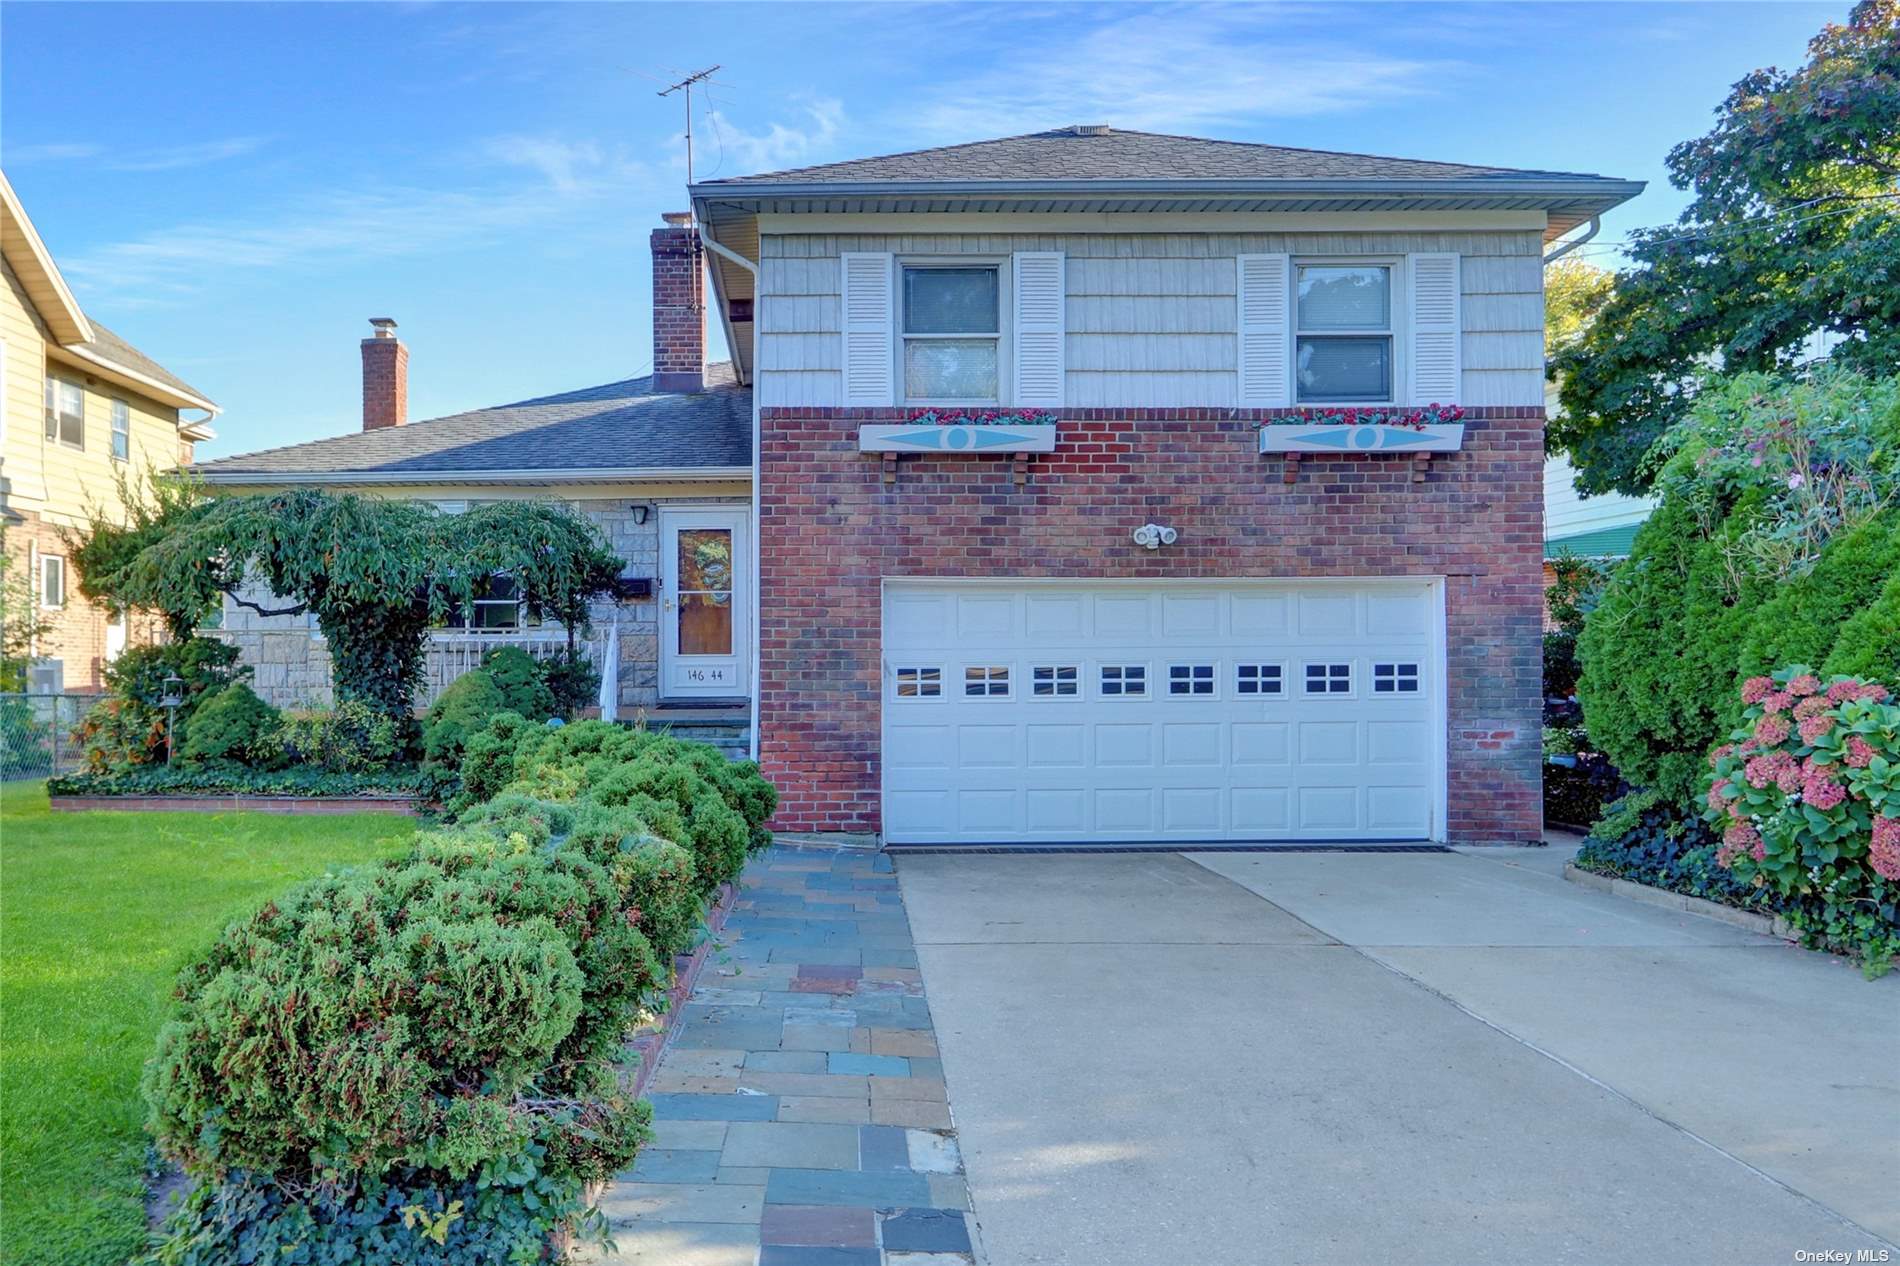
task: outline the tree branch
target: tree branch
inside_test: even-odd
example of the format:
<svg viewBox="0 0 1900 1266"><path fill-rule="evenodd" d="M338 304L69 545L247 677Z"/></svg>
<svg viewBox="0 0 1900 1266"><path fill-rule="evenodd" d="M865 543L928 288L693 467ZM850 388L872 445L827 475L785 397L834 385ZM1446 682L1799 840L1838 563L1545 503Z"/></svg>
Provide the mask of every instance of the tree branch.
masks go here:
<svg viewBox="0 0 1900 1266"><path fill-rule="evenodd" d="M288 608L274 610L265 608L258 603L242 597L230 589L219 589L222 593L238 606L248 609L261 616L267 617L303 615L309 611L308 603L300 603Z"/></svg>

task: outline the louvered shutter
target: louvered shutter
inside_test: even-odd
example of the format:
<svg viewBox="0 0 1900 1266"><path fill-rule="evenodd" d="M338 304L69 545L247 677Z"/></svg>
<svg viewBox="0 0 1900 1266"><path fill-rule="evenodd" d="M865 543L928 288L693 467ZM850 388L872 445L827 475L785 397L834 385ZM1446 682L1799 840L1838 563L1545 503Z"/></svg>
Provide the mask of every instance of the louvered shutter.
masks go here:
<svg viewBox="0 0 1900 1266"><path fill-rule="evenodd" d="M1013 257L1014 307L1014 367L1012 404L1025 407L1059 407L1064 401L1064 255L1059 252L1018 252Z"/></svg>
<svg viewBox="0 0 1900 1266"><path fill-rule="evenodd" d="M847 252L842 254L843 392L846 406L887 406L894 402L893 367L894 317L892 287L892 257L889 253Z"/></svg>
<svg viewBox="0 0 1900 1266"><path fill-rule="evenodd" d="M1285 254L1247 254L1239 256L1237 282L1239 381L1239 404L1243 407L1282 407L1291 403L1289 310L1290 304L1289 256Z"/></svg>
<svg viewBox="0 0 1900 1266"><path fill-rule="evenodd" d="M1461 393L1460 257L1454 253L1416 253L1408 256L1408 289L1410 300L1410 390L1408 403L1415 405L1455 403Z"/></svg>

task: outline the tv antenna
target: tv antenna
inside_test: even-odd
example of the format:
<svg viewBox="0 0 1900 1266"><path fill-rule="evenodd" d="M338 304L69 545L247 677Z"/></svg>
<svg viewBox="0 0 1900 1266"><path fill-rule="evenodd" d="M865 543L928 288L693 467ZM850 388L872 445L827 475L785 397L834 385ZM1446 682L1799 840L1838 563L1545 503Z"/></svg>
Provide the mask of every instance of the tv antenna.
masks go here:
<svg viewBox="0 0 1900 1266"><path fill-rule="evenodd" d="M719 64L688 75L682 80L672 84L656 94L662 97L683 91L686 108L686 125L685 130L686 156L689 187L693 181L692 93L694 84L707 80L722 68Z"/></svg>

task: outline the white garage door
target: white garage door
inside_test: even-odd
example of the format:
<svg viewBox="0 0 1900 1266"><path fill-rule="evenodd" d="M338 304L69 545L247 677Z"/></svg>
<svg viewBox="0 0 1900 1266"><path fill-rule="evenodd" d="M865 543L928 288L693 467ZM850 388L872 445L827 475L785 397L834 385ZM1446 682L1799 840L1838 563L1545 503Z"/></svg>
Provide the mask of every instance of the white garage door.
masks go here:
<svg viewBox="0 0 1900 1266"><path fill-rule="evenodd" d="M883 618L883 814L886 839L894 843L1420 840L1440 837L1443 820L1442 605L1436 580L1387 582L1217 582L1193 585L886 583Z"/></svg>

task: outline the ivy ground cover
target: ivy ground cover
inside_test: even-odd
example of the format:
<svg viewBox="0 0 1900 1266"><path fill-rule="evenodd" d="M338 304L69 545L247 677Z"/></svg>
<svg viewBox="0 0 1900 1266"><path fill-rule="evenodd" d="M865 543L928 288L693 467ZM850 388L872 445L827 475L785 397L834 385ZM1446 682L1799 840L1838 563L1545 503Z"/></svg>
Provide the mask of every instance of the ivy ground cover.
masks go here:
<svg viewBox="0 0 1900 1266"><path fill-rule="evenodd" d="M228 922L299 879L402 851L416 824L375 814L310 817L247 813L49 813L42 783L0 789L0 863L4 868L4 937L0 944L0 1137L0 1263L120 1265L146 1244L141 1175L150 1149L138 1082L180 966L210 943Z"/></svg>

